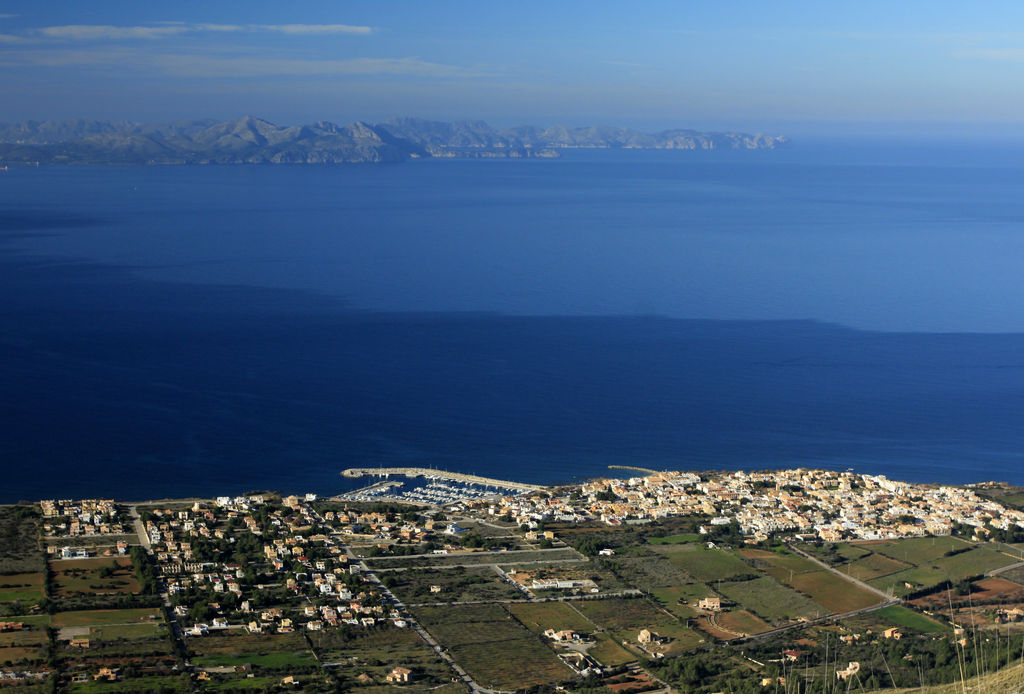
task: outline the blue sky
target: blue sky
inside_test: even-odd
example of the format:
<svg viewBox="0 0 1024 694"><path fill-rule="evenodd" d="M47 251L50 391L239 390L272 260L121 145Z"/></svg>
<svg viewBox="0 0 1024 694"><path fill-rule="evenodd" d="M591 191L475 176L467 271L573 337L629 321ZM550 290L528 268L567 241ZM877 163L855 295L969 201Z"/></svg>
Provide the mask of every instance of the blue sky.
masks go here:
<svg viewBox="0 0 1024 694"><path fill-rule="evenodd" d="M915 132L937 132L970 124L975 131L1017 132L1024 119L1024 5L1014 2L740 2L491 2L487 1L265 2L102 2L0 2L0 121L79 117L162 121L199 117L231 118L248 112L285 125L322 119L344 122L412 115L442 119L484 119L503 126L514 123L619 124L653 128L676 126L850 132L896 127Z"/></svg>

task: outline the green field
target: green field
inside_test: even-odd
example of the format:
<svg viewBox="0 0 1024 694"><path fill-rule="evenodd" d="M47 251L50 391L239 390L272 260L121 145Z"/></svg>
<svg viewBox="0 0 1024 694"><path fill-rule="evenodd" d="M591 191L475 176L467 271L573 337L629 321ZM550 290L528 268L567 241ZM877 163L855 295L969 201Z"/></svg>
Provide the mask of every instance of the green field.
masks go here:
<svg viewBox="0 0 1024 694"><path fill-rule="evenodd" d="M879 554L868 554L857 560L849 563L841 567L842 571L861 581L868 581L904 570L911 566L901 561Z"/></svg>
<svg viewBox="0 0 1024 694"><path fill-rule="evenodd" d="M141 592L141 586L135 578L130 558L122 557L104 558L52 561L49 566L53 572L55 590L58 596L71 596L85 594L101 594L122 593L137 594ZM112 575L104 576L103 572L113 570Z"/></svg>
<svg viewBox="0 0 1024 694"><path fill-rule="evenodd" d="M497 564L502 566L557 562L578 562L585 559L572 548L555 548L548 550L537 550L513 552L484 551L441 555L414 555L390 558L370 558L365 560L370 568L376 570L416 567L435 567L476 566Z"/></svg>
<svg viewBox="0 0 1024 694"><path fill-rule="evenodd" d="M644 599L626 599L616 598L604 600L578 601L571 604L593 622L608 630L620 630L639 629L651 624L658 623L670 618L652 603Z"/></svg>
<svg viewBox="0 0 1024 694"><path fill-rule="evenodd" d="M443 688L453 675L448 665L442 661L413 629L380 629L347 631L331 629L307 633L313 649L323 663L337 663L330 669L333 674L344 680L353 680L363 674L369 675L374 681L383 685L388 672L396 666L406 667L416 672L415 683L402 688Z"/></svg>
<svg viewBox="0 0 1024 694"><path fill-rule="evenodd" d="M827 570L821 569L816 571L795 574L791 580L785 580L782 582L808 596L831 613L842 614L885 602L878 595L853 584Z"/></svg>
<svg viewBox="0 0 1024 694"><path fill-rule="evenodd" d="M682 619L686 619L696 614L695 609L689 606L703 598L716 595L708 586L702 583L693 583L685 585L655 589L650 592L663 607Z"/></svg>
<svg viewBox="0 0 1024 694"><path fill-rule="evenodd" d="M106 641L121 639L134 640L154 638L168 633L162 622L154 622L150 623L128 624L109 625L90 628L90 637Z"/></svg>
<svg viewBox="0 0 1024 694"><path fill-rule="evenodd" d="M698 534L694 534L682 534L659 537L652 537L648 539L648 542L655 545L691 543L701 542L702 536Z"/></svg>
<svg viewBox="0 0 1024 694"><path fill-rule="evenodd" d="M62 612L53 615L52 622L55 627L92 626L100 626L118 624L129 624L150 622L159 624L162 619L161 610L154 608L136 608L138 609L108 610L97 610Z"/></svg>
<svg viewBox="0 0 1024 694"><path fill-rule="evenodd" d="M664 651L671 654L684 651L694 647L699 642L700 637L671 614L646 599L610 599L574 602L571 604L578 609L592 621L615 635L617 640L635 644L640 629L648 629L672 640Z"/></svg>
<svg viewBox="0 0 1024 694"><path fill-rule="evenodd" d="M752 580L716 583L715 588L732 601L772 624L776 624L782 621L793 621L802 617L812 619L829 613L826 609L794 590L780 584L768 576L763 576Z"/></svg>
<svg viewBox="0 0 1024 694"><path fill-rule="evenodd" d="M935 586L948 578L947 573L939 570L927 567L916 567L868 581L869 585L901 597L918 590ZM906 587L908 582L912 587Z"/></svg>
<svg viewBox="0 0 1024 694"><path fill-rule="evenodd" d="M964 549L971 546L969 542L950 536L944 537L933 537L911 538L874 543L861 546L874 552L914 565L929 564L943 556L948 551Z"/></svg>
<svg viewBox="0 0 1024 694"><path fill-rule="evenodd" d="M136 677L117 682L91 681L71 684L69 691L78 694L98 694L106 692L136 692L144 694L170 691L175 692L190 692L189 680L180 676L152 677Z"/></svg>
<svg viewBox="0 0 1024 694"><path fill-rule="evenodd" d="M491 568L453 568L451 569L411 569L401 572L385 573L383 579L388 587L406 604L445 602L499 600L522 598L523 594L500 576ZM441 589L439 593L431 592L431 586L437 586Z"/></svg>
<svg viewBox="0 0 1024 694"><path fill-rule="evenodd" d="M504 609L497 605L468 605L453 609L446 607L415 607L415 614L423 625L450 653L453 658L478 682L488 688L515 689L537 685L550 685L572 678L573 674L537 636L526 629Z"/></svg>
<svg viewBox="0 0 1024 694"><path fill-rule="evenodd" d="M635 587L647 591L652 591L659 588L674 587L694 582L693 577L671 561L666 555L647 547L632 547L618 555L598 560L616 567L619 574L629 587Z"/></svg>
<svg viewBox="0 0 1024 694"><path fill-rule="evenodd" d="M740 554L754 562L754 566L760 568L773 577L780 578L792 574L819 570L820 566L805 558L789 552L772 552L760 550L740 550Z"/></svg>
<svg viewBox="0 0 1024 694"><path fill-rule="evenodd" d="M597 660L598 662L607 667L614 667L635 661L637 658L634 654L622 647L611 634L605 633L598 636L595 645L588 650L588 654Z"/></svg>
<svg viewBox="0 0 1024 694"><path fill-rule="evenodd" d="M745 610L737 610L717 614L717 620L719 624L733 631L750 634L756 634L769 630L771 626L755 615Z"/></svg>
<svg viewBox="0 0 1024 694"><path fill-rule="evenodd" d="M536 633L543 633L546 629L563 630L568 629L583 633L588 633L594 630L594 625L568 604L561 602L547 602L543 603L515 603L506 605L507 609L528 629Z"/></svg>
<svg viewBox="0 0 1024 694"><path fill-rule="evenodd" d="M978 575L988 571L1015 563L1020 561L988 547L978 547L969 551L948 557L943 557L933 562L934 566L940 570L945 572L954 579Z"/></svg>
<svg viewBox="0 0 1024 694"><path fill-rule="evenodd" d="M853 561L871 554L870 550L855 544L841 544L836 546L838 554L848 561Z"/></svg>
<svg viewBox="0 0 1024 694"><path fill-rule="evenodd" d="M200 667L223 666L241 666L247 664L267 669L282 669L290 667L304 667L314 665L316 662L312 653L308 651L294 651L292 652L278 652L262 654L249 653L240 655L220 654L211 654L194 657L192 661Z"/></svg>
<svg viewBox="0 0 1024 694"><path fill-rule="evenodd" d="M676 566L698 581L710 582L716 580L727 580L734 577L753 574L755 570L734 553L720 549L709 549L703 545L689 544L673 545L658 545L657 551L663 554Z"/></svg>
<svg viewBox="0 0 1024 694"><path fill-rule="evenodd" d="M23 605L10 607L14 610L23 609L28 605L39 603L44 598L43 585L43 575L39 573L22 573L18 574L0 575L0 603L8 603L23 602Z"/></svg>
<svg viewBox="0 0 1024 694"><path fill-rule="evenodd" d="M933 633L945 631L948 627L924 615L899 605L894 605L872 613L873 617L896 626L924 633Z"/></svg>

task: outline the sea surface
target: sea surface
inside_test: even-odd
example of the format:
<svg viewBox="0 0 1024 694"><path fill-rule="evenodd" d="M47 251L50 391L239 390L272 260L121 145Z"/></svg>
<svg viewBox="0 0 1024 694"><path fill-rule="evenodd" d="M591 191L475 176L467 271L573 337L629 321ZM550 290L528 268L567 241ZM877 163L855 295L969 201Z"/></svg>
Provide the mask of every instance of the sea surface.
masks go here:
<svg viewBox="0 0 1024 694"><path fill-rule="evenodd" d="M338 472L353 466L428 466L547 484L608 474L608 464L695 470L813 466L884 474L903 479L959 483L995 479L1024 481L1024 150L980 144L820 141L764 152L569 151L559 160L416 161L398 165L12 168L0 177L0 500L101 495L137 499L269 489L334 493L353 488Z"/></svg>

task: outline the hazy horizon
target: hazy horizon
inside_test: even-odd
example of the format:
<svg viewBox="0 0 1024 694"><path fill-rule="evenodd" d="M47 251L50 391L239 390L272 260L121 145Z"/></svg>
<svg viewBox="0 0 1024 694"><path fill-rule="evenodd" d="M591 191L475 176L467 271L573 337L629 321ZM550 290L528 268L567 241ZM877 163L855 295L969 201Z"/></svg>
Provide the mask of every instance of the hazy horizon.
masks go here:
<svg viewBox="0 0 1024 694"><path fill-rule="evenodd" d="M1023 35L1006 29L1024 18L1024 8L1006 1L972 7L950 2L862 3L840 6L802 1L763 4L744 2L718 6L654 2L637 7L608 3L485 5L461 0L427 4L409 1L356 5L309 1L300 7L243 3L48 3L8 2L0 16L0 122L81 118L157 122L199 118L226 120L248 113L276 123L382 121L399 115L439 120L484 120L494 125L612 125L647 130L678 128L776 133L791 136L1024 137L1020 117L1024 96L1008 88L1024 71Z"/></svg>

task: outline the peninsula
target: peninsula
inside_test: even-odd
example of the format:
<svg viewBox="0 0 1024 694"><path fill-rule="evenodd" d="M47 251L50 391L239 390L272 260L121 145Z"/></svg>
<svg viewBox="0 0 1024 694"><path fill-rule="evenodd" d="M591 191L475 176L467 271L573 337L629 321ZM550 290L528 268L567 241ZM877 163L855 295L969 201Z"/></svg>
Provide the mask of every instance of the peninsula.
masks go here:
<svg viewBox="0 0 1024 694"><path fill-rule="evenodd" d="M324 121L298 126L281 126L250 116L228 121L197 120L162 125L107 121L34 121L0 126L0 164L318 164L398 162L418 158L551 158L570 148L672 149L676 150L773 149L788 143L785 137L734 132L718 133L679 129L650 133L615 127L548 127L524 126L496 129L481 121L441 122L412 118L398 118L375 124L357 122L344 126Z"/></svg>
<svg viewBox="0 0 1024 694"><path fill-rule="evenodd" d="M648 692L872 691L945 683L1000 687L1024 675L1024 493L998 482L960 487L904 483L881 476L808 469L722 473L637 470L636 477L545 487L422 468L360 468L344 471L348 478L380 476L384 481L333 498L262 491L218 498L127 502L105 499L54 499L0 508L0 682L23 691L343 691L546 692Z"/></svg>

